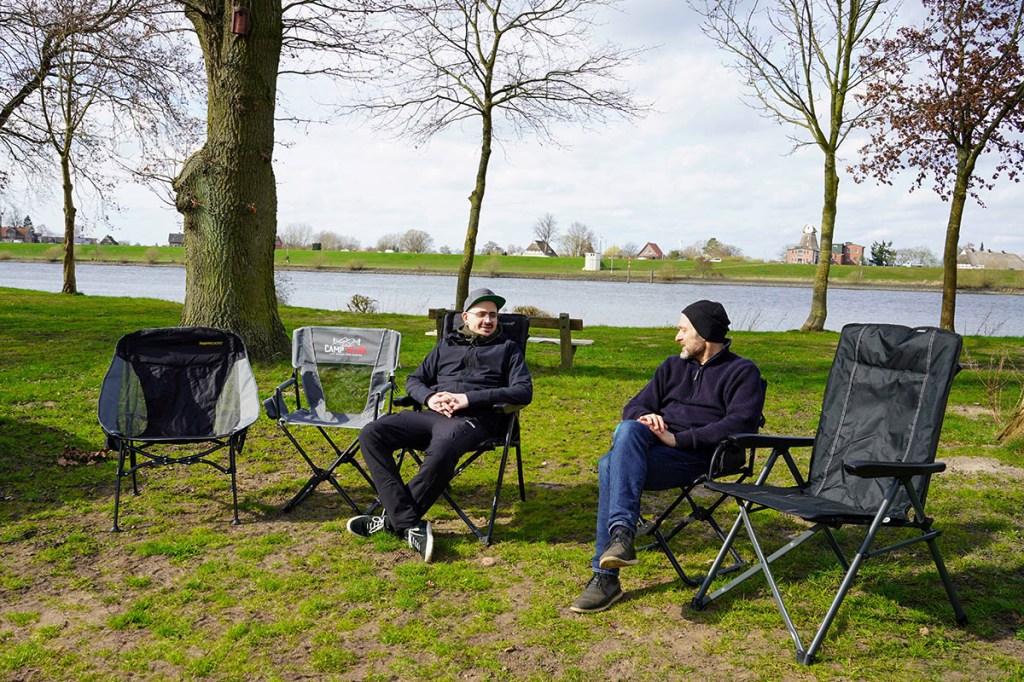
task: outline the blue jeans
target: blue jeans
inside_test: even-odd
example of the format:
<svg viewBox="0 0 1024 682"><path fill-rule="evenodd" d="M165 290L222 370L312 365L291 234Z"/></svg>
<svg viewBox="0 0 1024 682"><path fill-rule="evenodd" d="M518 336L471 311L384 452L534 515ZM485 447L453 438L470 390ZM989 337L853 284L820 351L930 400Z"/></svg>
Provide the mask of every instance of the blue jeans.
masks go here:
<svg viewBox="0 0 1024 682"><path fill-rule="evenodd" d="M592 571L609 575L618 575L618 569L601 569L598 561L610 543L611 529L619 524L635 531L640 515L642 490L663 490L684 486L707 472L708 462L701 456L664 445L644 424L634 420L627 420L620 423L614 431L612 448L598 461L599 477L599 490L595 554L592 559Z"/></svg>

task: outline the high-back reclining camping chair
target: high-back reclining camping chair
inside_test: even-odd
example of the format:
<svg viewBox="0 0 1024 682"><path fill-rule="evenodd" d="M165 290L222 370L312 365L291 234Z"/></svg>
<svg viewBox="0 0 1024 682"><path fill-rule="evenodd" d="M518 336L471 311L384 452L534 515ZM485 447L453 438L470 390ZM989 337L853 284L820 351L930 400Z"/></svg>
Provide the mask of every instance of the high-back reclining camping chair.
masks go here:
<svg viewBox="0 0 1024 682"><path fill-rule="evenodd" d="M795 646L799 663L811 664L861 565L868 558L925 541L960 625L967 620L939 551L931 519L924 512L930 477L946 468L935 456L951 383L957 371L962 338L951 332L933 328L909 328L895 325L851 324L843 328L825 390L818 429L814 438L752 436L752 441L772 450L756 484L705 483L709 489L735 497L741 511L709 573L691 603L698 611L754 574L763 573ZM821 531L846 573L831 604L810 645L805 648L790 617L770 568L772 563ZM751 518L754 512L771 509L803 519L813 526L767 557ZM707 595L717 570L743 525L759 561L711 595ZM854 560L847 562L831 530L847 525L867 528ZM781 457L796 482L790 488L764 484L773 466ZM872 546L880 530L893 528L910 529L915 534L878 549ZM790 452L791 447L812 447L808 478L803 480Z"/></svg>
<svg viewBox="0 0 1024 682"><path fill-rule="evenodd" d="M484 529L478 527L452 496L450 485L441 495L480 541L489 545L492 539L505 470L511 449L515 451L520 501L526 501L521 449L519 413L524 405L500 404L494 408L506 415L506 425L501 435L483 442L461 460L454 473L453 481L484 454L492 451L501 450L501 456L499 461L495 489L488 518ZM511 313L500 313L498 321L504 334L516 342L525 355L527 340L529 336L529 316ZM444 317L438 342L461 322L460 314L453 311L439 311ZM399 455L399 467L406 454L418 465L422 463L421 453L411 449L405 449ZM395 401L395 405L423 408L409 396L403 396Z"/></svg>
<svg viewBox="0 0 1024 682"><path fill-rule="evenodd" d="M258 391L243 343L236 334L211 328L178 327L140 330L123 336L117 343L113 359L102 384L98 410L99 422L106 436L107 448L118 451L118 460L113 531L119 531L118 521L122 478L131 475L133 493L138 495L137 472L144 468L177 464L206 464L230 476L233 507L233 524L239 524L236 479L236 456L242 451L247 429L259 415ZM209 458L224 448L228 453L227 465ZM199 448L183 454L182 445Z"/></svg>
<svg viewBox="0 0 1024 682"><path fill-rule="evenodd" d="M394 330L312 326L295 329L293 333L292 377L280 384L264 403L267 416L275 420L312 471L310 478L282 509L288 513L305 499L324 481L329 482L356 513L362 512L338 480L335 471L342 464L351 464L373 489L371 478L356 458L359 450L358 434L345 448L340 448L327 430L334 429L358 430L382 414L390 411L399 359L401 334ZM311 427L320 433L333 452L333 460L325 467L319 466L296 438L292 431L304 427ZM285 396L289 389L293 389L295 409L289 410Z"/></svg>
<svg viewBox="0 0 1024 682"><path fill-rule="evenodd" d="M723 542L726 536L714 516L718 508L728 499L728 495L718 493L708 500L702 500L693 494L707 481L727 479L734 483L742 483L753 474L756 452L756 446L747 440L748 434L735 434L720 443L711 457L707 473L680 488L677 496L663 511L651 517L650 521L642 518L637 535L649 537L654 540L640 549L658 549L663 552L683 583L693 587L699 586L702 580L689 577L680 564L669 543L680 532L693 523L705 522ZM719 575L735 571L747 564L733 547L729 549L733 562L729 565L718 569ZM685 516L674 523L667 532L663 529L684 502L689 509ZM762 390L766 390L767 382L762 378ZM760 427L764 426L765 420L763 414L760 419Z"/></svg>

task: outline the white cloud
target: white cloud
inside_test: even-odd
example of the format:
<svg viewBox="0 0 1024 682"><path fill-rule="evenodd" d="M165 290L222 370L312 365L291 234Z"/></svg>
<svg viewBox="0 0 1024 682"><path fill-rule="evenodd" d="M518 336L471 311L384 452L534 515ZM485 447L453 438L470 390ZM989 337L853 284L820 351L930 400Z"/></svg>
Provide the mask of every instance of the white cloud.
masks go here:
<svg viewBox="0 0 1024 682"><path fill-rule="evenodd" d="M803 224L820 224L822 196L822 155L813 147L792 150L791 129L768 121L740 101L745 90L735 74L722 66L723 57L697 29L695 16L679 0L652 0L629 4L604 27L610 37L621 43L655 45L627 75L638 95L657 109L636 123L618 121L588 130L560 125L555 134L565 148L545 147L528 138L498 147L492 157L479 241L526 244L532 239L531 227L539 215L551 212L564 228L574 221L584 222L604 239L605 244L654 241L669 249L714 236L757 258L776 257L781 247L798 240ZM287 143L276 151L280 225L299 222L353 236L368 246L383 234L415 228L429 231L438 246L462 247L477 159L476 129L471 125L440 135L420 150L347 120L301 132L279 125L279 139ZM924 245L941 254L948 209L929 188L908 194L911 179L897 179L891 187L857 183L842 173L836 239L869 245L873 240L891 239L897 247ZM989 207L967 206L961 239L1024 254L1020 188L1004 179L985 199ZM118 194L125 213L113 218L116 237L144 243L166 243L167 233L180 230L180 218L143 189L125 186ZM319 94L308 84L293 84L285 91L292 109L302 109ZM60 225L60 208L56 198L31 210L52 227ZM843 149L844 165L857 158L854 139Z"/></svg>

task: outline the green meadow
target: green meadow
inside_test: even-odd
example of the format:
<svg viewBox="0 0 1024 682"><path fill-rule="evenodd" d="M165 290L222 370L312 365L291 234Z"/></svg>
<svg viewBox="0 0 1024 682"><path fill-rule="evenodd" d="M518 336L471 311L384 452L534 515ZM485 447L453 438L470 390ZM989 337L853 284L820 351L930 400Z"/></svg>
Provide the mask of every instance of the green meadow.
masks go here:
<svg viewBox="0 0 1024 682"><path fill-rule="evenodd" d="M769 283L808 286L813 282L815 266L766 262L738 258L710 264L708 269L701 269L694 261L603 259L601 272L584 272L584 258L477 255L474 261L474 273L479 276L590 279L605 281L637 280L666 282L696 280L736 283ZM426 254L279 249L275 253L275 268L430 274L456 274L459 268L462 254ZM846 266L830 267L830 282L838 286L893 288L912 287L941 288L942 268ZM184 251L181 247L159 246L81 245L76 247L76 257L80 263L183 265ZM1024 289L1024 272L1005 270L965 270L958 273L958 287L963 290L1019 292ZM0 244L0 260L59 262L62 257L62 246L42 244Z"/></svg>
<svg viewBox="0 0 1024 682"><path fill-rule="evenodd" d="M764 581L756 580L698 613L688 606L694 590L682 585L660 552L644 552L638 567L622 571L626 598L607 612L581 617L567 608L588 580L596 509L596 459L605 452L624 401L644 384L657 364L677 350L671 329L587 327L595 345L579 349L572 371L560 371L557 347L530 346L528 354L537 396L521 422L527 498L521 503L507 477L492 547L480 544L442 502L431 511L437 542L434 564L424 564L395 538L358 539L344 531L350 511L327 485L289 515L279 510L309 476L307 467L274 423L263 415L252 427L238 466L241 526L232 526L228 478L207 467L164 467L139 473L141 495L124 497L120 533L111 533L116 462L106 450L96 416L98 391L118 337L137 328L176 325L182 306L154 300L76 296L0 288L0 661L0 680L296 680L611 680L718 679L771 680L1024 680L1024 443L999 444L996 437L1024 387L1024 338L968 337L946 416L938 457L949 466L932 480L927 507L942 535L939 542L970 621L959 628L923 544L866 563L812 667L801 667ZM736 332L732 349L756 361L769 381L766 432L812 436L837 334ZM828 547L816 540L777 564L777 574L801 632L814 631L842 577ZM312 324L393 328L403 333L401 382L433 344L426 317L281 308L287 329ZM479 521L489 507L497 463L486 457L456 482L453 492ZM682 566L693 575L707 570L719 544L705 527L690 527L673 542ZM447 257L322 253L337 268L362 258L362 267L449 266ZM254 367L262 399L291 372L288 358ZM802 527L795 520L762 515L779 544ZM342 482L360 503L373 495L352 470L342 470ZM500 267L540 267L543 259L500 258ZM856 534L838 531L842 549L853 552ZM726 505L718 517L729 524L736 512ZM318 253L291 251L292 264ZM922 269L884 269L925 276ZM751 265L768 273L782 266ZM548 266L571 268L569 258Z"/></svg>

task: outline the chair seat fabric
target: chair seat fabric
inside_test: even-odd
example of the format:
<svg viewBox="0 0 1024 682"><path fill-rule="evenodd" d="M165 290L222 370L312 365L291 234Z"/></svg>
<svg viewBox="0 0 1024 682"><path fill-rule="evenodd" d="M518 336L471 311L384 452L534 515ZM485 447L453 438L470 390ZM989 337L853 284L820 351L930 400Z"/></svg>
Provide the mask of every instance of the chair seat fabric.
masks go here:
<svg viewBox="0 0 1024 682"><path fill-rule="evenodd" d="M803 487L781 487L777 486L707 482L704 486L713 491L723 493L735 498L773 509L811 522L832 525L870 523L874 517L874 512L867 512L845 504L806 493Z"/></svg>
<svg viewBox="0 0 1024 682"><path fill-rule="evenodd" d="M354 429L359 429L374 420L373 415L339 413L324 411L319 414L306 408L300 408L281 417L281 421L287 424L310 426L331 427L340 427Z"/></svg>

